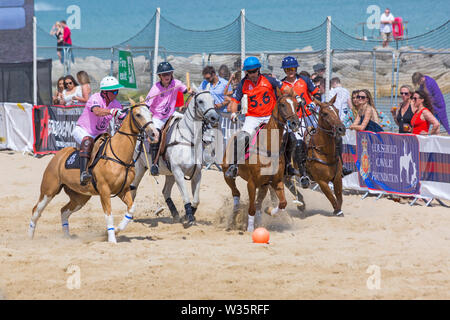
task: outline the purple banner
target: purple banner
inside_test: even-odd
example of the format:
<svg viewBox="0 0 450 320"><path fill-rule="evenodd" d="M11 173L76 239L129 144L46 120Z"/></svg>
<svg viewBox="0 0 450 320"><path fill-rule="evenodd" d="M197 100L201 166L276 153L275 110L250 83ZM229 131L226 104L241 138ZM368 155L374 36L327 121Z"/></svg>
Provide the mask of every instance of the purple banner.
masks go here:
<svg viewBox="0 0 450 320"><path fill-rule="evenodd" d="M419 194L420 188L420 168L419 145L418 140L415 135L385 133L376 133L363 131L357 133L357 159L356 166L359 172L359 183L361 187L366 187L370 189L403 194Z"/></svg>

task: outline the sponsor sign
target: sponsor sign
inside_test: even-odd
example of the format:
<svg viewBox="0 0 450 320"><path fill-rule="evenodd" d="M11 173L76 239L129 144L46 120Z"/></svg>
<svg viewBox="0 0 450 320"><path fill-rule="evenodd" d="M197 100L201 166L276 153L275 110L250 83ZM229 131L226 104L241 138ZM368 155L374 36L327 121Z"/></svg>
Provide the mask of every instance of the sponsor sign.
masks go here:
<svg viewBox="0 0 450 320"><path fill-rule="evenodd" d="M357 156L356 167L359 173L359 183L360 187L366 187L372 190L377 190L401 194L419 194L420 190L420 160L418 139L415 135L401 134L394 134L376 133L364 131L357 133Z"/></svg>
<svg viewBox="0 0 450 320"><path fill-rule="evenodd" d="M59 106L35 106L33 110L33 124L34 140L33 149L36 154L41 154L54 153L66 147L76 147L76 142L72 136L72 132L76 125L78 119L84 110L84 106L71 106L67 107Z"/></svg>

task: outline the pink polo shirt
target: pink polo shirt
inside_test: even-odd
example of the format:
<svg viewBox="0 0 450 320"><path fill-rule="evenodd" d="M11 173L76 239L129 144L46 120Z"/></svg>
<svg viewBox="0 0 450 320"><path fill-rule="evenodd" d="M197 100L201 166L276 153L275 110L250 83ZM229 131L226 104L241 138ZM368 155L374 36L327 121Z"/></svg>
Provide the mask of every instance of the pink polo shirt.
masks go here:
<svg viewBox="0 0 450 320"><path fill-rule="evenodd" d="M187 90L186 86L180 81L174 78L167 88L163 87L160 82L157 82L150 90L147 96L146 100L149 99L146 103L154 117L158 119L166 119L174 113L177 100L178 92L183 92ZM163 92L173 88L173 90L167 92ZM150 99L150 97L154 97Z"/></svg>
<svg viewBox="0 0 450 320"><path fill-rule="evenodd" d="M107 106L105 101L99 92L92 95L86 103L85 107L76 124L84 129L93 136L97 136L103 133L107 132L109 123L113 116L109 115L101 117L96 116L92 110L91 111L92 107L97 106L101 108L110 109L115 108L122 109L122 105L116 100L114 100Z"/></svg>

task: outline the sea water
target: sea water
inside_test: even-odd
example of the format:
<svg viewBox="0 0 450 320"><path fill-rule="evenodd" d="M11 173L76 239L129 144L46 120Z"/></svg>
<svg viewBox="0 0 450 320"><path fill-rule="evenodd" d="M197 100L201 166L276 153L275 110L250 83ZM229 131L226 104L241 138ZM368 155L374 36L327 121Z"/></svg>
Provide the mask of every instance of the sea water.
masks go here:
<svg viewBox="0 0 450 320"><path fill-rule="evenodd" d="M285 0L237 0L215 1L188 0L184 1L174 0L128 0L35 0L35 13L40 30L48 32L56 20L66 20L72 28L72 40L74 46L93 47L109 47L124 42L138 33L148 24L159 6L161 12L161 16L174 24L186 29L197 30L207 30L221 28L231 23L239 17L241 9L245 9L246 18L251 22L270 29L284 31L301 31L311 29L323 23L327 16L331 16L332 22L343 31L353 36L361 35L361 26L357 27L360 22L366 23L366 32L373 32L373 16L383 12L388 6L393 15L402 17L404 21L408 21L408 33L410 37L428 32L448 21L450 14L450 0L435 0L431 2L414 0L377 1L373 0L319 0L315 1ZM39 37L40 45L49 45L56 44L55 38L48 36L48 38Z"/></svg>

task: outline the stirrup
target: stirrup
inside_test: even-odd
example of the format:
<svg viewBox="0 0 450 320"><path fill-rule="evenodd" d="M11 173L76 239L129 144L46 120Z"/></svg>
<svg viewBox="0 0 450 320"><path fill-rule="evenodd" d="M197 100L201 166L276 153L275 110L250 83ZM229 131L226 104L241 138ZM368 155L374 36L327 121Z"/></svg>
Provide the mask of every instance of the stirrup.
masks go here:
<svg viewBox="0 0 450 320"><path fill-rule="evenodd" d="M236 178L238 169L237 166L237 165L232 164L227 170L225 174L226 177L231 178Z"/></svg>
<svg viewBox="0 0 450 320"><path fill-rule="evenodd" d="M87 185L90 181L91 182L92 177L90 173L87 171L83 171L80 176L80 184L83 186Z"/></svg>
<svg viewBox="0 0 450 320"><path fill-rule="evenodd" d="M302 176L300 179L300 183L302 187L302 188L307 189L310 185L311 181L309 177L307 176Z"/></svg>
<svg viewBox="0 0 450 320"><path fill-rule="evenodd" d="M150 172L152 176L158 176L159 174L159 169L158 165L154 164L153 164L150 169Z"/></svg>

